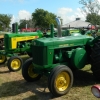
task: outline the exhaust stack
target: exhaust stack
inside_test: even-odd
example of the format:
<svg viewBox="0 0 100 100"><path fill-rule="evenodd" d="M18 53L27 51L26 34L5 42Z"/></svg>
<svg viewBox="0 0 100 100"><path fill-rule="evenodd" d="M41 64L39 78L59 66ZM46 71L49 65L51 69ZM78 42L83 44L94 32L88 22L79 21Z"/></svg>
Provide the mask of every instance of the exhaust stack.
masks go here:
<svg viewBox="0 0 100 100"><path fill-rule="evenodd" d="M58 32L57 37L62 37L61 30L61 22L59 18L56 18L57 25L58 29Z"/></svg>

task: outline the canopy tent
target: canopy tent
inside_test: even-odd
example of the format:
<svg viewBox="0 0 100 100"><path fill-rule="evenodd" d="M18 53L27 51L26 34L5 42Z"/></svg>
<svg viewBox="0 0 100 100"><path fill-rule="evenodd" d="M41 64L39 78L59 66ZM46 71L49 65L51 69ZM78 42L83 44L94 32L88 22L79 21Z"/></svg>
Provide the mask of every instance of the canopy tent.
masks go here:
<svg viewBox="0 0 100 100"><path fill-rule="evenodd" d="M64 25L62 25L62 28L70 28L68 27L73 28L82 28L82 27L86 28L91 26L91 23L80 20L80 18L76 18L76 20L72 22L68 23Z"/></svg>

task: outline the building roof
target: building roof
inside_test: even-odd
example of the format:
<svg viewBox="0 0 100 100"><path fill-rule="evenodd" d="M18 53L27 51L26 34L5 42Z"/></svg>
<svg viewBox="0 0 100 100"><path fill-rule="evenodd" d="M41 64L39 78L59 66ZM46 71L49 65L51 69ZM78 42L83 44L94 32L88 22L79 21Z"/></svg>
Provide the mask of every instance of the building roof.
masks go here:
<svg viewBox="0 0 100 100"><path fill-rule="evenodd" d="M80 17L78 20L76 17L76 20L72 22L68 23L64 25L62 25L62 28L68 28L66 27L74 28L87 27L91 24L91 23L80 20Z"/></svg>

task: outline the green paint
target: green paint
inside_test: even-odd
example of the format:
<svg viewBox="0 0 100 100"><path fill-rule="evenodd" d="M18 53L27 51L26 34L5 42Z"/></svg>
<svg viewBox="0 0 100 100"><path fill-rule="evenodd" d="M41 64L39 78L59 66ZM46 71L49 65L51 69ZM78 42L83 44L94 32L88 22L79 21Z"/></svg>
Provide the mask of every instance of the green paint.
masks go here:
<svg viewBox="0 0 100 100"><path fill-rule="evenodd" d="M36 66L39 66L34 68L38 68L38 72L40 67L40 70L42 67L42 71L40 71L42 73L43 70L47 70L48 69L49 71L54 67L56 66L53 66L59 63L60 64L65 64L70 67L70 66L74 68L80 69L84 67L86 65L87 61L87 52L85 48L85 46L92 46L91 44L94 39L92 36L82 35L78 35L74 36L69 36L61 37L57 38L59 37L49 38L40 38L36 40L32 41L32 51L35 51L31 53L33 53L33 58L35 55L35 59L33 59L33 64L36 64Z"/></svg>

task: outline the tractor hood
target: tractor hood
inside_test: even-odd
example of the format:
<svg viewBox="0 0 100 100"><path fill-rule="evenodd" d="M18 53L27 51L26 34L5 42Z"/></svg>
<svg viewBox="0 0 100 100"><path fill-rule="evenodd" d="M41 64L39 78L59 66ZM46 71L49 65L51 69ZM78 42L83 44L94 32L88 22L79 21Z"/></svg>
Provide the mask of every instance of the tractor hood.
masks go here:
<svg viewBox="0 0 100 100"><path fill-rule="evenodd" d="M44 34L40 31L36 31L38 32L23 32L16 34L13 33L9 34L5 34L6 37L20 37L31 36L35 36L39 35L37 36L42 35Z"/></svg>
<svg viewBox="0 0 100 100"><path fill-rule="evenodd" d="M37 46L49 46L60 45L58 46L63 47L69 45L77 45L75 46L80 45L84 45L88 43L89 43L89 41L93 40L93 37L85 35L80 35L82 36L78 35L80 36L71 36L61 37L57 38L59 37L49 38L41 38L33 41L32 44L32 45Z"/></svg>

